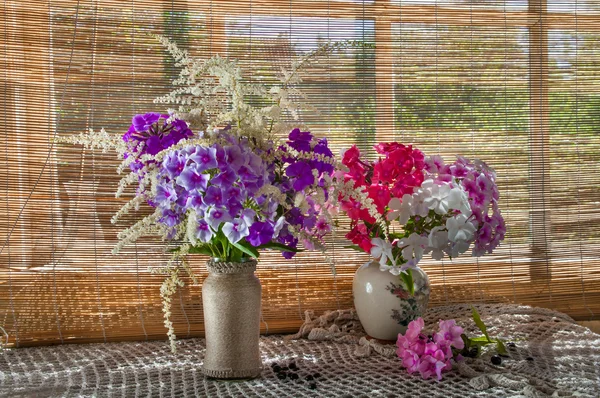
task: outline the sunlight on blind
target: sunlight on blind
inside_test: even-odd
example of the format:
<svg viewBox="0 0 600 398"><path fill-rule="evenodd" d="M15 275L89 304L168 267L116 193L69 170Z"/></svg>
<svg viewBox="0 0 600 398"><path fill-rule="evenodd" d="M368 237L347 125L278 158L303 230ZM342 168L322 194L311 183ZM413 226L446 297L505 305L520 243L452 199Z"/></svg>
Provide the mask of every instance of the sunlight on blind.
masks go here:
<svg viewBox="0 0 600 398"><path fill-rule="evenodd" d="M296 56L326 41L350 39L375 44L375 48L354 49L324 57L304 74L303 90L316 110L300 115L318 136L326 136L336 152L355 143L372 157L375 142L396 140L451 159L456 153L483 159L497 170L501 194L501 207L508 224L507 238L492 256L422 263L433 284L431 305L458 302L516 302L558 309L578 319L594 319L600 314L600 154L599 122L600 88L600 4L591 0L344 0L161 1L55 0L51 2L4 0L0 25L0 116L4 127L0 139L0 217L0 321L14 344L165 338L159 293L162 277L150 275L147 268L165 260L158 241L144 240L116 257L109 254L123 225L112 225L109 218L127 198L115 199L117 158L53 142L54 137L105 127L111 133L123 134L135 113L164 110L151 101L165 92L178 71L170 57L147 33L165 34L197 56L230 56L254 72L252 78L269 81ZM334 276L321 253L302 253L289 261L269 252L262 256L258 271L263 287L263 332L296 331L305 310L321 311L352 307L351 283L354 272L369 257L346 248L344 219L330 241L337 272ZM202 333L201 288L193 285L175 297L173 320L179 338ZM201 279L207 274L201 256L191 260Z"/></svg>

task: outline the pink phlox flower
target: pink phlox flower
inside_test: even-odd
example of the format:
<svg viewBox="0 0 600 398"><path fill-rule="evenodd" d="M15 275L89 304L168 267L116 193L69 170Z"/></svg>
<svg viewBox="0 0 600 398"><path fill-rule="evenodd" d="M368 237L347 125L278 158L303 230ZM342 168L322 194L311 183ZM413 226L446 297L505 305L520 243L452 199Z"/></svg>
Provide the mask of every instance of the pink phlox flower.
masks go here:
<svg viewBox="0 0 600 398"><path fill-rule="evenodd" d="M423 379L427 379L435 375L437 376L437 380L440 381L442 378L442 371L444 371L447 366L447 361L443 352L437 348L436 344L430 343L433 347L430 349L431 353L425 355L420 358L420 363L418 369Z"/></svg>
<svg viewBox="0 0 600 398"><path fill-rule="evenodd" d="M451 346L452 346L458 349L464 349L464 342L461 337L464 331L462 327L456 325L456 321L452 319L453 320L440 320L439 323L440 331L434 335L434 340L436 343L444 340L450 342Z"/></svg>
<svg viewBox="0 0 600 398"><path fill-rule="evenodd" d="M422 317L419 317L409 323L408 328L405 334L406 338L412 341L416 341L417 340L419 335L424 327L424 321Z"/></svg>

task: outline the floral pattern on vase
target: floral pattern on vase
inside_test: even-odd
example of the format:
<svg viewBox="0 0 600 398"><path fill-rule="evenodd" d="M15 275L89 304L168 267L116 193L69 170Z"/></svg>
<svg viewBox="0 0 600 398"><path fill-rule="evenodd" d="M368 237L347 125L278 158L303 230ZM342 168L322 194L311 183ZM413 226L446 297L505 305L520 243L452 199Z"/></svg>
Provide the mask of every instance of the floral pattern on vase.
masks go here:
<svg viewBox="0 0 600 398"><path fill-rule="evenodd" d="M401 326L407 327L409 323L422 315L426 308L429 295L429 285L423 286L422 290L426 289L428 294L424 298L425 293L423 291L419 292L415 292L415 296L411 296L409 292L400 284L397 284L390 282L386 289L393 295L400 299L400 309L392 309L391 318L397 322ZM426 298L426 301L422 300Z"/></svg>
<svg viewBox="0 0 600 398"><path fill-rule="evenodd" d="M426 273L421 269L412 270L415 287L415 295L410 295L402 279L388 272L380 271L378 262L374 261L361 266L356 272L353 284L354 302L357 313L362 324L368 335L374 338L382 340L396 340L398 334L405 332L408 325L411 321L423 315L427 307L430 293L430 285Z"/></svg>

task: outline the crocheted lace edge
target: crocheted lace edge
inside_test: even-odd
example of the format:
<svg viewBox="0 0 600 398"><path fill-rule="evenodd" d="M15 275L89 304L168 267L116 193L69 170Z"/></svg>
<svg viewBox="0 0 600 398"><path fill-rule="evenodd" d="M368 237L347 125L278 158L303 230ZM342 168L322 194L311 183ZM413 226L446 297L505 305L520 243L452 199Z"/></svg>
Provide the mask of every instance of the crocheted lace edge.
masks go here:
<svg viewBox="0 0 600 398"><path fill-rule="evenodd" d="M209 272L219 274L225 274L246 273L253 272L256 270L257 260L251 260L244 262L239 263L233 262L216 262L211 260L207 262L207 268Z"/></svg>
<svg viewBox="0 0 600 398"><path fill-rule="evenodd" d="M218 378L252 378L257 377L261 374L262 370L261 368L250 369L238 370L217 370L207 369L202 366L202 372L205 376L209 377Z"/></svg>

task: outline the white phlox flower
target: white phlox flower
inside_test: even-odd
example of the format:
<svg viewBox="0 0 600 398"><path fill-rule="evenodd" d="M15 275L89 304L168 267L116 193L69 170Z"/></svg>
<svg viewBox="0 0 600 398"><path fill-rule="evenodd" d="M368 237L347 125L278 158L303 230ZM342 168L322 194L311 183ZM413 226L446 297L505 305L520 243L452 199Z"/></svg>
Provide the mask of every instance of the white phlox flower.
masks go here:
<svg viewBox="0 0 600 398"><path fill-rule="evenodd" d="M465 241L458 241L454 243L453 243L446 249L446 253L452 258L456 258L457 257L468 250L470 246L470 243Z"/></svg>
<svg viewBox="0 0 600 398"><path fill-rule="evenodd" d="M408 220L412 214L412 206L413 200L412 195L404 194L401 200L397 198L392 198L388 204L390 211L387 216L388 220L391 221L398 219L399 223L403 225L407 223Z"/></svg>
<svg viewBox="0 0 600 398"><path fill-rule="evenodd" d="M412 202L411 211L412 215L417 215L422 217L426 217L429 212L429 208L425 201L433 194L430 188L425 187L421 187L416 189L412 196Z"/></svg>
<svg viewBox="0 0 600 398"><path fill-rule="evenodd" d="M470 241L473 237L476 231L476 227L472 222L468 221L468 217L464 214L460 214L456 216L451 218L446 221L446 227L448 231L448 239L452 242L464 241L466 242Z"/></svg>
<svg viewBox="0 0 600 398"><path fill-rule="evenodd" d="M440 185L433 182L435 181L429 179L424 181L422 186L430 193L428 197L424 198L423 203L426 206L430 209L434 210L436 214L442 215L446 214L449 209L448 196L451 191L450 185L444 184Z"/></svg>
<svg viewBox="0 0 600 398"><path fill-rule="evenodd" d="M461 213L467 217L470 217L472 214L471 206L470 206L467 193L460 187L455 187L450 190L447 198L447 202L449 209L459 210Z"/></svg>
<svg viewBox="0 0 600 398"><path fill-rule="evenodd" d="M379 257L380 270L385 271L389 269L389 267L387 264L389 259L394 267L396 266L396 262L393 256L392 251L392 245L389 241L378 238L372 238L371 242L373 246L370 253L373 258L378 259Z"/></svg>
<svg viewBox="0 0 600 398"><path fill-rule="evenodd" d="M396 245L400 248L402 248L402 257L407 260L415 258L418 262L423 256L424 250L427 246L428 242L428 238L426 236L422 236L416 233L412 233L409 237L400 239Z"/></svg>
<svg viewBox="0 0 600 398"><path fill-rule="evenodd" d="M432 229L428 237L428 250L431 251L432 258L436 260L441 260L444 256L444 251L448 246L448 232L444 226L438 226Z"/></svg>

